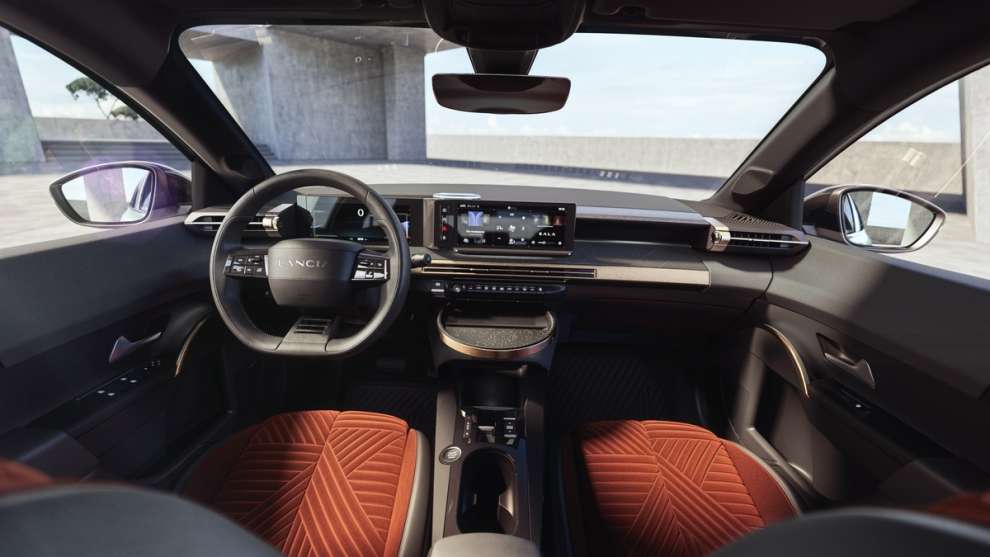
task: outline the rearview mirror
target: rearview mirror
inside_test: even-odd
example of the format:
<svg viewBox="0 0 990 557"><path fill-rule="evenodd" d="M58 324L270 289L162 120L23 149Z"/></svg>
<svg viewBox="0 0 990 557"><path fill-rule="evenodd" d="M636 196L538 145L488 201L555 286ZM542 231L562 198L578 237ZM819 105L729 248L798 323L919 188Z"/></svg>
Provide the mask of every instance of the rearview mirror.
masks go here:
<svg viewBox="0 0 990 557"><path fill-rule="evenodd" d="M827 188L805 198L805 224L814 228L814 234L873 251L884 252L904 252L917 250L929 243L935 236L945 221L945 212L934 204L915 195L885 187L852 185Z"/></svg>
<svg viewBox="0 0 990 557"><path fill-rule="evenodd" d="M566 102L570 92L570 80L566 78L522 75L498 74L435 74L432 79L434 93L437 101L442 106L459 111L498 114L536 114L556 111L562 108Z"/></svg>

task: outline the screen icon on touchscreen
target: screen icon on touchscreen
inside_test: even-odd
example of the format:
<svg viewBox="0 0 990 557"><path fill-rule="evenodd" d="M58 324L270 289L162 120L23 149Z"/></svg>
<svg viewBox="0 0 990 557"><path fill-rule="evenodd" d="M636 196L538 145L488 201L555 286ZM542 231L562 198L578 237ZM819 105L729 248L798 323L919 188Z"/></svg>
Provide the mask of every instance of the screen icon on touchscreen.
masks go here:
<svg viewBox="0 0 990 557"><path fill-rule="evenodd" d="M473 227L479 227L483 226L484 220L484 211L467 211L468 226Z"/></svg>

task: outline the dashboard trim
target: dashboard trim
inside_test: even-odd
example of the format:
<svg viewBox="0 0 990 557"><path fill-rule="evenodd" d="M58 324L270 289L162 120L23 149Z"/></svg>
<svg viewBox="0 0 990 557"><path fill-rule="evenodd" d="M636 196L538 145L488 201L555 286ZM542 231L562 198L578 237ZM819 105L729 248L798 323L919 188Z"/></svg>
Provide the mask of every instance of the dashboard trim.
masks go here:
<svg viewBox="0 0 990 557"><path fill-rule="evenodd" d="M709 269L683 269L664 267L636 267L630 266L596 265L541 264L537 266L517 263L457 261L445 259L434 259L429 266L413 270L413 275L488 278L503 278L554 279L572 281L617 282L673 286L682 286L706 288L711 287L711 279ZM495 267L506 268L509 272L493 276L478 271L478 267ZM558 270L564 273L574 273L568 276L546 276L535 271L536 266L541 269Z"/></svg>
<svg viewBox="0 0 990 557"><path fill-rule="evenodd" d="M696 213L677 211L650 209L627 208L592 206L586 206L578 205L576 210L577 218L591 220L625 221L634 222L690 224L705 226L709 224L704 217Z"/></svg>

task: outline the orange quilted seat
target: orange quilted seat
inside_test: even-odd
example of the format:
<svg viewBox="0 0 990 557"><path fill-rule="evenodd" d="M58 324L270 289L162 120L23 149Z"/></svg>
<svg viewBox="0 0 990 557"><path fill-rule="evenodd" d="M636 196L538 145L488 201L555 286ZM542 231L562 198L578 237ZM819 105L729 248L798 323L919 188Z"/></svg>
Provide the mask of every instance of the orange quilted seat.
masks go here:
<svg viewBox="0 0 990 557"><path fill-rule="evenodd" d="M17 491L21 491L44 486L54 483L52 479L44 473L27 466L11 460L0 459L0 495Z"/></svg>
<svg viewBox="0 0 990 557"><path fill-rule="evenodd" d="M588 424L574 435L571 449L577 465L571 473L584 485L576 487L585 496L571 505L581 507L573 510L584 521L582 527L571 529L588 538L575 542L577 548L586 547L589 554L664 557L697 557L705 555L753 530L797 514L796 505L775 477L748 452L702 428L687 424L657 421L613 421Z"/></svg>
<svg viewBox="0 0 990 557"><path fill-rule="evenodd" d="M290 557L313 555L352 556L394 556L398 554L410 500L416 464L417 435L403 420L385 415L361 412L310 411L277 415L260 425L237 434L205 457L185 486L185 493L219 510L272 544Z"/></svg>

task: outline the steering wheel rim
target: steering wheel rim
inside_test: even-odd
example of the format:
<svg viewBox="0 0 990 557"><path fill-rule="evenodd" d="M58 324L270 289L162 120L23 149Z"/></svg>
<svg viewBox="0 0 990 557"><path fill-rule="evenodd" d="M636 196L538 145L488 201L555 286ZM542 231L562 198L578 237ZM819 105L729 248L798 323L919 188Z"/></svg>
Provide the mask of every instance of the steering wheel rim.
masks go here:
<svg viewBox="0 0 990 557"><path fill-rule="evenodd" d="M278 355L341 358L358 353L380 338L401 312L410 282L410 254L402 225L389 203L370 187L354 177L328 170L306 169L280 174L266 179L241 196L227 213L216 234L211 251L209 276L213 300L224 323L242 343L259 352ZM293 335L296 325L283 338L265 333L251 321L241 301L241 282L228 275L229 264L228 259L232 254L245 249L242 244L243 230L268 201L297 188L306 186L324 186L345 192L364 205L384 230L389 246L385 256L388 262L387 277L382 284L379 307L363 328L349 337L334 338L329 329L320 337ZM306 317L301 316L297 325Z"/></svg>

